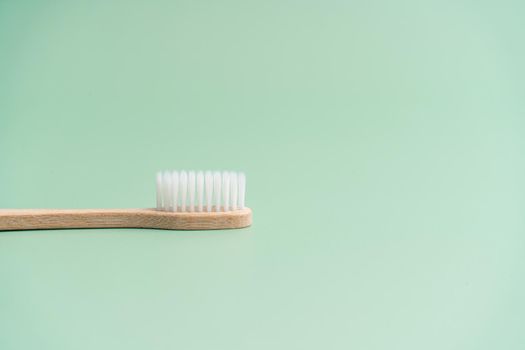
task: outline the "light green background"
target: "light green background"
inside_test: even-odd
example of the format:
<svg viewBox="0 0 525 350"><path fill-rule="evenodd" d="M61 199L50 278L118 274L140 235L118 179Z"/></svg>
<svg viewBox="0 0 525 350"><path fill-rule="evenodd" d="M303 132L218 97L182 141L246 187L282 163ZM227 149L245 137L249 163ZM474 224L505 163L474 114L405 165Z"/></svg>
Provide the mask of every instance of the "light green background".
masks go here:
<svg viewBox="0 0 525 350"><path fill-rule="evenodd" d="M0 234L0 349L405 349L525 349L525 184L525 82L524 6L522 1L346 1L342 0L198 1L2 1L0 10L0 207L145 207L154 206L154 173L161 169L243 169L248 175L247 204L254 209L254 226L245 230L210 232L176 232L145 230L93 230L6 232Z"/></svg>

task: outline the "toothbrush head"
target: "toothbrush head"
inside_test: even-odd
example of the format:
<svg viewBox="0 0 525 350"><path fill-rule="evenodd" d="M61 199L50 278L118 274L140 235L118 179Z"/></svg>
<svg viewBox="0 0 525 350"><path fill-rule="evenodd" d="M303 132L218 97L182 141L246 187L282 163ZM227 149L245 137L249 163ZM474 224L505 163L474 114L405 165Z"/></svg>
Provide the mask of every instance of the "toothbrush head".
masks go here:
<svg viewBox="0 0 525 350"><path fill-rule="evenodd" d="M203 220L211 226L216 222L218 228L239 228L251 225L251 210L245 206L246 182L246 177L244 173L231 171L186 171L169 170L158 172L156 178L156 191L157 195L156 210L195 222L202 222Z"/></svg>

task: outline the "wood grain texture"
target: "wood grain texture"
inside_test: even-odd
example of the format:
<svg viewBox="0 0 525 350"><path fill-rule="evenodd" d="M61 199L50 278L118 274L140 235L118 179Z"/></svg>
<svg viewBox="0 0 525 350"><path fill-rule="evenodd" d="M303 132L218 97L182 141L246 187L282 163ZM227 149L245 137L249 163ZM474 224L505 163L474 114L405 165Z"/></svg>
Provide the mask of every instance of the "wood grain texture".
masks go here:
<svg viewBox="0 0 525 350"><path fill-rule="evenodd" d="M89 228L145 228L175 230L207 230L240 228L250 226L252 222L252 211L248 208L225 212L167 212L154 209L0 209L0 230L23 230L46 229Z"/></svg>

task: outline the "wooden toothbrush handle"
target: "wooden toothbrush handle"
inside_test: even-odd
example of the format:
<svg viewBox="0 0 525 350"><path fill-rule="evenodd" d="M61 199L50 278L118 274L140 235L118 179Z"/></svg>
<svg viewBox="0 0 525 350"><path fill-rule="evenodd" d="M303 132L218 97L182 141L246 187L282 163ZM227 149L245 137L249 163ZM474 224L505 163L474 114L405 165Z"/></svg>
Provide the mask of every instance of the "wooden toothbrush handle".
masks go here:
<svg viewBox="0 0 525 350"><path fill-rule="evenodd" d="M145 228L179 230L202 230L240 228L250 226L252 222L252 211L248 208L225 212L169 212L152 209L0 209L0 231L5 230L61 229L78 228Z"/></svg>

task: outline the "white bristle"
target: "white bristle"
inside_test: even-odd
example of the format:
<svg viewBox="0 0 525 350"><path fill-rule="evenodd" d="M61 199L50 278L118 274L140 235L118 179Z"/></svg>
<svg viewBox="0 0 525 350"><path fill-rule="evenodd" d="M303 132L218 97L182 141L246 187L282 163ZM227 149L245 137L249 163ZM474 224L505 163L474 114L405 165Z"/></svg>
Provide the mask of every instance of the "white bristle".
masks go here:
<svg viewBox="0 0 525 350"><path fill-rule="evenodd" d="M188 211L193 212L195 208L195 188L196 182L195 184L196 179L196 175L194 171L190 171L188 174L188 194L189 200Z"/></svg>
<svg viewBox="0 0 525 350"><path fill-rule="evenodd" d="M162 210L162 191L163 187L162 174L163 173L159 172L156 177L156 198L157 210Z"/></svg>
<svg viewBox="0 0 525 350"><path fill-rule="evenodd" d="M212 171L206 171L205 176L205 186L206 206L206 212L210 212L212 208L213 188L213 176L211 172Z"/></svg>
<svg viewBox="0 0 525 350"><path fill-rule="evenodd" d="M163 198L164 206L163 206L165 211L171 211L172 205L172 184L171 173L167 170L164 174L163 179L164 183Z"/></svg>
<svg viewBox="0 0 525 350"><path fill-rule="evenodd" d="M223 207L224 212L225 211L229 211L230 209L230 176L229 172L223 172L222 175L222 181L223 179L222 187Z"/></svg>
<svg viewBox="0 0 525 350"><path fill-rule="evenodd" d="M221 189L222 185L222 181L220 172L217 171L213 173L214 183L215 206L215 211L220 211L221 200L222 194Z"/></svg>
<svg viewBox="0 0 525 350"><path fill-rule="evenodd" d="M238 180L237 173L235 172L231 172L230 175L230 182L231 200L231 204L232 210L234 210L238 209Z"/></svg>
<svg viewBox="0 0 525 350"><path fill-rule="evenodd" d="M186 171L181 171L180 176L179 183L180 187L179 187L181 202L181 211L184 212L186 211L187 205L186 201L187 199L188 178L188 175Z"/></svg>
<svg viewBox="0 0 525 350"><path fill-rule="evenodd" d="M246 183L246 178L244 173L239 173L238 181L239 189L238 195L239 201L239 203L238 204L240 209L243 209L245 205L245 201Z"/></svg>
<svg viewBox="0 0 525 350"><path fill-rule="evenodd" d="M214 205L216 211L226 211L243 209L245 205L246 177L243 173L232 172L226 171L222 172L216 171L195 171L163 171L156 174L156 200L157 210L191 212L196 211L200 212L204 211L211 212Z"/></svg>
<svg viewBox="0 0 525 350"><path fill-rule="evenodd" d="M198 171L196 179L197 197L197 204L198 202L197 210L198 212L202 212L203 208L203 201L204 195L203 197L204 191L204 176L202 171Z"/></svg>
<svg viewBox="0 0 525 350"><path fill-rule="evenodd" d="M172 176L172 203L173 211L178 211L179 185L179 174L177 171L173 171Z"/></svg>

